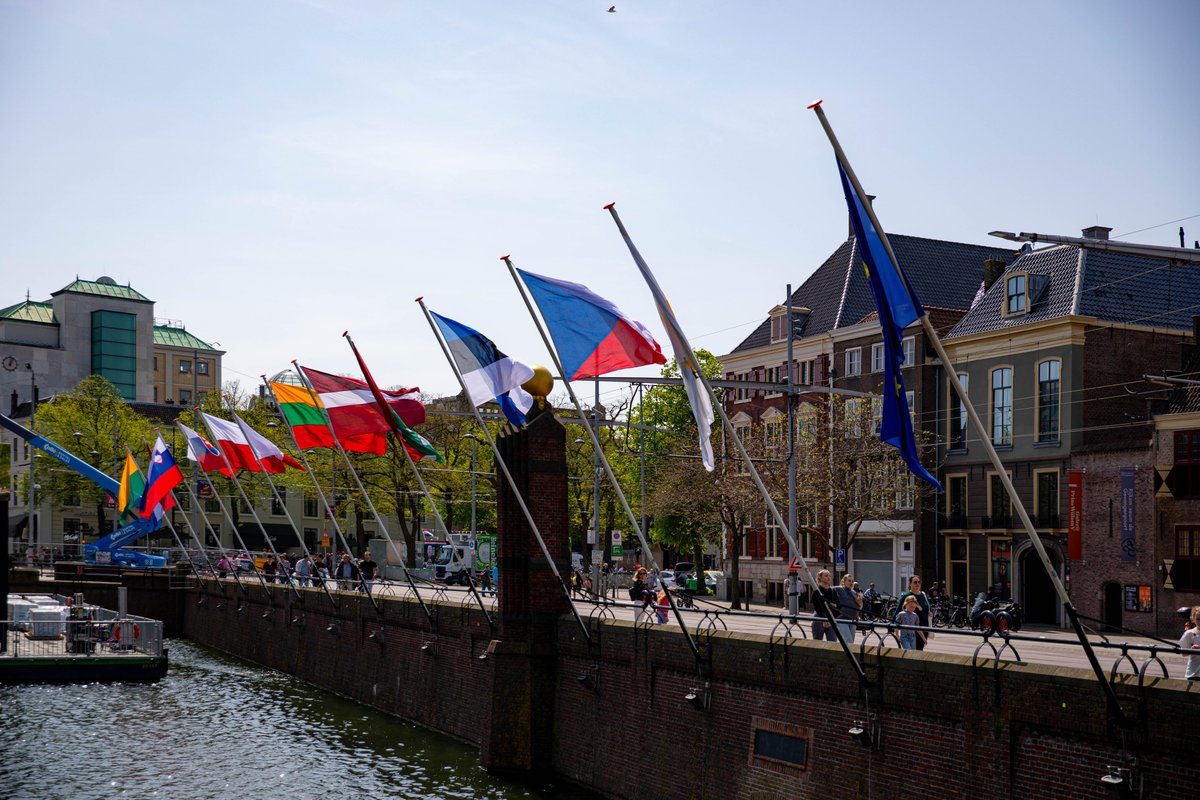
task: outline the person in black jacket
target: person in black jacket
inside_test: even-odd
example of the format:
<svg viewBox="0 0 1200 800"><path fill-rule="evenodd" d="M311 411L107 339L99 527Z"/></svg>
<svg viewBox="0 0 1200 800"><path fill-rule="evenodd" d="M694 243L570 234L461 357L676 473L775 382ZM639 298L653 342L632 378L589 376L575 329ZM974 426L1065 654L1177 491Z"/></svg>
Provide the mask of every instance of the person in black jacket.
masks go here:
<svg viewBox="0 0 1200 800"><path fill-rule="evenodd" d="M815 640L837 641L836 634L827 618L827 609L837 609L836 601L832 586L832 575L829 570L823 569L818 572L816 577L817 588L813 596L814 611L817 617L812 624L812 633Z"/></svg>
<svg viewBox="0 0 1200 800"><path fill-rule="evenodd" d="M358 566L359 573L361 578L363 591L370 595L372 585L377 575L377 563L373 561L371 554L368 550L364 555Z"/></svg>
<svg viewBox="0 0 1200 800"><path fill-rule="evenodd" d="M346 591L353 590L359 579L359 571L348 553L344 553L342 557L342 561L337 565L334 576L339 581L339 589Z"/></svg>

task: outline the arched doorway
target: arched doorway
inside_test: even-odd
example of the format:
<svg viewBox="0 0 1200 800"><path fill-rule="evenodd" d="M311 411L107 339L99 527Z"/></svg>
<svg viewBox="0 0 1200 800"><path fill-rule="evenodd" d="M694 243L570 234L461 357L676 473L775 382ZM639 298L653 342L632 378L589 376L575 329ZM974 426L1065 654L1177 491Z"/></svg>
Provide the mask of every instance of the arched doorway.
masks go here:
<svg viewBox="0 0 1200 800"><path fill-rule="evenodd" d="M1112 631L1119 631L1122 625L1123 603L1122 585L1115 582L1108 582L1103 585L1103 602L1102 613L1105 630Z"/></svg>
<svg viewBox="0 0 1200 800"><path fill-rule="evenodd" d="M1020 598L1025 622L1037 624L1057 624L1059 620L1059 599L1053 583L1036 551L1032 546L1027 546L1020 555ZM1057 553L1048 548L1048 555L1055 572L1059 570L1060 561Z"/></svg>

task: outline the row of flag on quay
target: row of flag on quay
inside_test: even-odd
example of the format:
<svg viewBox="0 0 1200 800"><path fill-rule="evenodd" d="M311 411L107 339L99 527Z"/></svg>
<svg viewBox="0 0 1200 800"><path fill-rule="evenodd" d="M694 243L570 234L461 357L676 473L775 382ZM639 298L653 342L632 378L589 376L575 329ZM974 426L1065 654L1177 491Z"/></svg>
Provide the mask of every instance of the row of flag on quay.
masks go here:
<svg viewBox="0 0 1200 800"><path fill-rule="evenodd" d="M414 396L419 389L380 390L351 339L350 343L364 380L336 375L297 365L302 385L272 381L268 384L299 449L340 447L349 453L385 454L389 432L402 443L413 460L443 458L436 448L413 428L425 422L425 407ZM583 284L514 269L536 304L551 338L566 381L586 379L633 367L665 363L667 358L649 330ZM941 488L920 463L901 374L903 329L926 314L850 177L844 154L835 146L840 177L862 259L879 312L885 355L881 439L896 448L912 473ZM523 426L533 399L521 386L534 376L531 367L506 355L485 335L463 323L430 311L428 315L471 404L478 407L495 400L511 425ZM232 477L240 470L277 474L302 465L231 411L232 421L200 413L210 439L179 423L188 444L188 456L206 471ZM664 293L610 204L609 209L638 269L646 281L670 342L697 426L701 459L709 471L714 465L710 434L714 419L713 406L697 360ZM131 455L127 457L118 504L124 514L159 518L172 505L171 491L183 478L160 435L152 449L148 476L143 480Z"/></svg>

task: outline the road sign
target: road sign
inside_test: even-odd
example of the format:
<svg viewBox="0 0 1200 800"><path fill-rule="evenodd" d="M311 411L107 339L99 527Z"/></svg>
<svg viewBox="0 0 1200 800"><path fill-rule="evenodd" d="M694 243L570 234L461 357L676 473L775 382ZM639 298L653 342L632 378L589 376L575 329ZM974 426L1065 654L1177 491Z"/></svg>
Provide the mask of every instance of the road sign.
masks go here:
<svg viewBox="0 0 1200 800"><path fill-rule="evenodd" d="M611 554L613 558L623 558L623 547L620 543L616 543L611 546Z"/></svg>
<svg viewBox="0 0 1200 800"><path fill-rule="evenodd" d="M622 533L618 530L613 530L611 533L612 544L615 546L621 545L622 541Z"/></svg>
<svg viewBox="0 0 1200 800"><path fill-rule="evenodd" d="M835 561L836 566L841 567L845 567L846 563L846 548L839 548L836 550Z"/></svg>
<svg viewBox="0 0 1200 800"><path fill-rule="evenodd" d="M798 557L792 557L788 569L790 571L799 571L801 567L799 563Z"/></svg>
<svg viewBox="0 0 1200 800"><path fill-rule="evenodd" d="M602 550L594 549L591 555L591 562L593 566L598 566L602 565L603 561L603 554Z"/></svg>

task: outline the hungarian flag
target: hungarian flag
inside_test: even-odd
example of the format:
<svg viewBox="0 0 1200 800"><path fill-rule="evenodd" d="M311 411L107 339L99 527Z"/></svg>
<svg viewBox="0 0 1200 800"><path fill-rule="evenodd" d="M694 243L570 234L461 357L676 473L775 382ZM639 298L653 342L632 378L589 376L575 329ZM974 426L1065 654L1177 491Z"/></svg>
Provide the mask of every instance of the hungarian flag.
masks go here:
<svg viewBox="0 0 1200 800"><path fill-rule="evenodd" d="M153 518L160 521L164 513L176 504L170 492L183 481L183 476L160 434L151 452L148 474L145 490L139 505L142 518Z"/></svg>
<svg viewBox="0 0 1200 800"><path fill-rule="evenodd" d="M338 440L346 451L381 455L387 452L386 432L392 429L389 422L381 413L371 389L365 382L351 378L329 374L305 367L300 367L328 416ZM406 396L418 392L417 387L380 392L404 424L411 427L425 422L425 406L417 400Z"/></svg>
<svg viewBox="0 0 1200 800"><path fill-rule="evenodd" d="M426 457L432 457L438 462L443 462L444 458L425 438L407 426L394 409L389 405L383 393L378 387L352 340L346 335L368 385L380 414L389 422L394 433L404 445L411 457L416 460Z"/></svg>
<svg viewBox="0 0 1200 800"><path fill-rule="evenodd" d="M120 487L117 500L117 509L123 521L128 522L140 516L139 511L139 503L144 493L146 484L138 466L131 453L127 452L127 456L125 461L120 480Z"/></svg>
<svg viewBox="0 0 1200 800"><path fill-rule="evenodd" d="M303 470L303 466L293 458L285 454L272 442L248 426L235 413L233 423L201 412L201 416L224 455L235 470L242 469L253 472L265 471L275 475L285 471L287 467Z"/></svg>
<svg viewBox="0 0 1200 800"><path fill-rule="evenodd" d="M206 473L216 472L229 477L231 472L226 465L219 449L198 433L180 422L176 422L177 426L183 434L188 444L187 456L189 460L197 462Z"/></svg>

